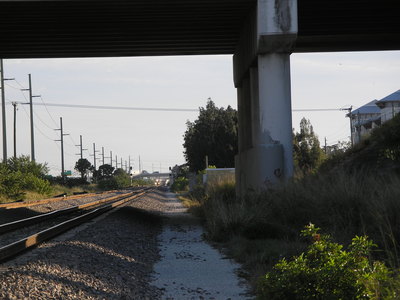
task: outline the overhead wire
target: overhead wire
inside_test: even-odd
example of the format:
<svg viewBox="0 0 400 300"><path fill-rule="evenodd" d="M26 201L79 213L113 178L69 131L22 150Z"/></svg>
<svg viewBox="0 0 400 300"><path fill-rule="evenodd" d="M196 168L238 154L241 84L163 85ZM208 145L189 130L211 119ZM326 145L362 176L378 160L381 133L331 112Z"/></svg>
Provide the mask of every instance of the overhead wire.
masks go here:
<svg viewBox="0 0 400 300"><path fill-rule="evenodd" d="M184 108L176 108L154 107L143 107L121 106L110 106L92 105L76 104L54 103L42 103L46 106L63 107L75 108L92 109L117 110L125 110L148 111L154 111L177 112L198 112L200 109ZM305 108L303 109L293 109L291 110L297 112L314 111L341 111L341 108ZM39 103L35 103L35 105L43 105Z"/></svg>
<svg viewBox="0 0 400 300"><path fill-rule="evenodd" d="M42 96L39 96L39 98L40 98L42 102L45 107L46 110L48 114L56 126L58 126L57 122L55 121L53 117L50 113L48 109L46 104L43 99Z"/></svg>

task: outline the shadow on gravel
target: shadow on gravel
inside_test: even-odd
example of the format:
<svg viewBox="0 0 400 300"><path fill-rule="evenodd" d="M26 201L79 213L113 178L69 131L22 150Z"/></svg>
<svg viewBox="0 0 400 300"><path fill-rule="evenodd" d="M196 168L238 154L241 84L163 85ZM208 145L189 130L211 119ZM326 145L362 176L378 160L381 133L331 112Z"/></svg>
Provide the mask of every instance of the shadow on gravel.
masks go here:
<svg viewBox="0 0 400 300"><path fill-rule="evenodd" d="M8 281L6 277L12 277L21 279L27 287L41 285L53 298L62 299L85 299L89 298L102 299L158 299L161 294L160 290L155 287L149 285L154 263L160 260L157 237L162 229L162 217L130 206L125 206L110 214L104 218L90 224L83 230L77 232L73 235L57 241L52 241L45 244L33 255L29 258L29 262L22 268L18 268L0 275L0 282ZM15 280L15 288L19 290L18 284L19 280ZM33 294L31 299L37 299Z"/></svg>
<svg viewBox="0 0 400 300"><path fill-rule="evenodd" d="M0 224L3 224L15 221L20 219L27 218L35 216L42 214L42 213L33 210L28 208L19 208L7 209L1 208L0 211Z"/></svg>

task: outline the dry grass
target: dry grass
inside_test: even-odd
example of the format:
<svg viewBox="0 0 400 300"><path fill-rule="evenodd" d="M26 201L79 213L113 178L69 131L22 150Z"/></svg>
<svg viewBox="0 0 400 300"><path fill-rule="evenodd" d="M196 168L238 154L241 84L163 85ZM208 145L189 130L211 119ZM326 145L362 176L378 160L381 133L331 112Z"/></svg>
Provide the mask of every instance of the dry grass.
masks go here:
<svg viewBox="0 0 400 300"><path fill-rule="evenodd" d="M51 192L47 194L40 194L36 192L30 191L26 191L24 192L25 196L24 201L32 201L44 199L53 197L53 196L65 193L68 195L72 195L74 193L85 192L83 191L92 192L97 192L99 191L96 186L97 185L90 185L70 188L65 186L59 185L53 185L52 188ZM0 195L0 203L5 203L14 202L15 200L16 199L11 199L4 196L5 195Z"/></svg>
<svg viewBox="0 0 400 300"><path fill-rule="evenodd" d="M301 253L305 247L299 237L300 230L307 224L311 222L331 235L336 241L347 245L355 235L368 235L381 249L373 254L378 258L385 260L388 265L394 268L399 268L400 208L400 176L393 174L385 176L360 171L351 174L347 173L321 174L295 181L261 194L250 194L244 198L235 198L235 186L231 183L226 183L210 188L205 196L195 199L188 197L184 200L189 207L195 207L204 219L208 238L214 241L222 242L227 246L229 255L244 264L248 272L246 276L254 285L258 276L263 274L282 257L289 257Z"/></svg>

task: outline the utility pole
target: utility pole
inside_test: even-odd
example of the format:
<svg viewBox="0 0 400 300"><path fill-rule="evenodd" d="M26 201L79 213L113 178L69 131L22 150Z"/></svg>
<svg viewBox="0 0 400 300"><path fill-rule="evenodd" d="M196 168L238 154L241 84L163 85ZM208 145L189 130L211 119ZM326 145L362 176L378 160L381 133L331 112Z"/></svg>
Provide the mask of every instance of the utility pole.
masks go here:
<svg viewBox="0 0 400 300"><path fill-rule="evenodd" d="M125 170L128 174L128 169L127 162L125 159Z"/></svg>
<svg viewBox="0 0 400 300"><path fill-rule="evenodd" d="M104 158L105 160L104 151L104 147L102 147L102 165L106 164L105 163Z"/></svg>
<svg viewBox="0 0 400 300"><path fill-rule="evenodd" d="M104 156L104 161L106 159L108 159L112 157L112 155L111 157L112 153L110 150L110 155L111 153L110 157ZM103 160L103 166L105 163ZM111 164L110 166L112 166Z"/></svg>
<svg viewBox="0 0 400 300"><path fill-rule="evenodd" d="M29 104L30 108L30 119L31 139L31 160L34 161L35 161L35 157L34 136L34 132L33 113L33 98L36 97L40 97L40 95L34 95L33 96L32 91L31 74L28 74L29 82L29 88L27 89L21 89L21 91L29 91L29 103L23 103L25 104Z"/></svg>
<svg viewBox="0 0 400 300"><path fill-rule="evenodd" d="M128 162L129 172L131 169L131 159L129 154L128 158Z"/></svg>
<svg viewBox="0 0 400 300"><path fill-rule="evenodd" d="M81 134L80 137L80 143L79 145L75 145L75 146L80 147L80 153L75 155L80 155L80 158L83 159L83 151L85 150L89 150L87 149L83 149L82 136Z"/></svg>
<svg viewBox="0 0 400 300"><path fill-rule="evenodd" d="M94 157L94 170L96 170L96 152L100 152L97 150L96 149L95 143L93 143L93 155L90 155Z"/></svg>
<svg viewBox="0 0 400 300"><path fill-rule="evenodd" d="M115 169L118 169L118 164L117 155L115 155Z"/></svg>
<svg viewBox="0 0 400 300"><path fill-rule="evenodd" d="M8 79L4 78L4 72L3 59L0 59L0 74L1 92L2 112L2 127L3 147L3 162L7 164L7 149L6 120L6 116L5 97L5 86L4 82L7 80L15 80L14 78L10 78Z"/></svg>
<svg viewBox="0 0 400 300"><path fill-rule="evenodd" d="M350 137L351 147L353 147L353 139L352 122L352 113L351 115L352 110L352 106L348 107L350 108L343 108L339 110L347 110L348 112L347 116L349 117L350 121Z"/></svg>
<svg viewBox="0 0 400 300"><path fill-rule="evenodd" d="M357 117L357 123L358 125L357 130L358 140L358 144L361 140L361 126L360 117L360 113L358 110Z"/></svg>
<svg viewBox="0 0 400 300"><path fill-rule="evenodd" d="M65 176L64 159L64 136L68 135L69 134L64 134L63 130L63 126L62 117L60 117L60 128L54 130L60 130L60 140L55 140L61 142L61 164L62 170L61 174L63 181L64 183L65 181Z"/></svg>
<svg viewBox="0 0 400 300"><path fill-rule="evenodd" d="M17 156L16 151L16 123L17 125L16 119L17 103L18 102L12 102L12 104L14 108L14 135L13 139L14 145L14 158L18 157Z"/></svg>
<svg viewBox="0 0 400 300"><path fill-rule="evenodd" d="M123 161L122 156L120 160L121 162L121 169L123 169Z"/></svg>
<svg viewBox="0 0 400 300"><path fill-rule="evenodd" d="M113 164L112 162L113 162L112 156L113 158L112 153L112 151L110 151L110 164L111 168Z"/></svg>

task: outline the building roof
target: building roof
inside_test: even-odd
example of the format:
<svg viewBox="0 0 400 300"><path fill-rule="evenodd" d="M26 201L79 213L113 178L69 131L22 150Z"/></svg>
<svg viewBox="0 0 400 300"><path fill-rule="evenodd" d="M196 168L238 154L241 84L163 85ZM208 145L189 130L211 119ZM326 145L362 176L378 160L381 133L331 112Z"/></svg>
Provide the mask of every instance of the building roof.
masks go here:
<svg viewBox="0 0 400 300"><path fill-rule="evenodd" d="M400 90L397 90L397 91L379 100L378 102L400 102Z"/></svg>
<svg viewBox="0 0 400 300"><path fill-rule="evenodd" d="M351 115L364 114L380 114L381 109L375 104L379 101L376 100L374 100L356 109L351 112Z"/></svg>

